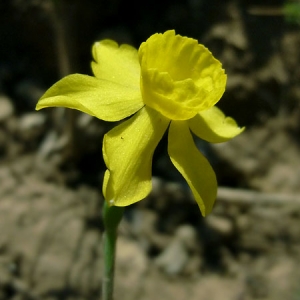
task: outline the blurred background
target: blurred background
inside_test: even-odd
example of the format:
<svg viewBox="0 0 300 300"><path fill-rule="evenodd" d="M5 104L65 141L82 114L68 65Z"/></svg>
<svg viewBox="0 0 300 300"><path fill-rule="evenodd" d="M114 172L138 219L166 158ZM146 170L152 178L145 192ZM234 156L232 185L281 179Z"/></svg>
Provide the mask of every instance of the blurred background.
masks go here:
<svg viewBox="0 0 300 300"><path fill-rule="evenodd" d="M49 109L36 112L35 106L40 96L56 81L70 73L92 74L90 67L92 45L95 41L108 38L137 47L153 33L174 29L179 34L195 38L206 46L222 63L228 75L227 90L218 105L226 114L235 118L240 126L246 126L246 131L232 141L221 144L209 144L196 139L197 145L210 161L216 172L220 186L217 201L212 214L203 219L187 186L168 158L165 137L154 154L153 173L153 190L147 199L127 208L120 229L117 260L115 299L138 300L160 299L219 300L283 299L290 300L300 299L300 91L300 2L279 0L146 0L142 1L102 0L1 0L0 7L0 300L101 299L102 261L101 237L103 230L101 211L103 200L101 190L103 174L105 170L101 151L103 134L114 125L75 111L60 109Z"/></svg>

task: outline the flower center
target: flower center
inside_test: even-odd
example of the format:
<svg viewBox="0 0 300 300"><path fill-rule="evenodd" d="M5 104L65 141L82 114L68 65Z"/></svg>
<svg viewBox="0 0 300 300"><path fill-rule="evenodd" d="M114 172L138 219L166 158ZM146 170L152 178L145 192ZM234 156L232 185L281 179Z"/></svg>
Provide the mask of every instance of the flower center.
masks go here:
<svg viewBox="0 0 300 300"><path fill-rule="evenodd" d="M226 77L219 61L215 59L209 51L203 45L199 45L196 40L178 35L175 35L175 31L170 30L164 33L152 35L146 42L142 43L139 49L139 57L141 68L141 89L144 103L149 106L158 111L168 118L174 120L185 120L194 117L199 111L207 109L213 106L220 98L225 91Z"/></svg>

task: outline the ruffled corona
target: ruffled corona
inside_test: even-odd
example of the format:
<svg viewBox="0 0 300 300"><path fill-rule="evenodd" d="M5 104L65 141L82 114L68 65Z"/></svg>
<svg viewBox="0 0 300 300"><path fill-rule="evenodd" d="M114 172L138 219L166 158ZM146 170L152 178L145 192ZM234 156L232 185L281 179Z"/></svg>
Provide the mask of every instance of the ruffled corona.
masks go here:
<svg viewBox="0 0 300 300"><path fill-rule="evenodd" d="M205 110L215 105L219 100L225 90L226 80L226 76L220 62L214 58L209 50L195 40L190 38L175 35L175 31L171 30L161 34L154 34L145 42L141 44L138 52L141 68L141 89L144 103L156 110L166 117L172 120L185 120L193 118L199 112Z"/></svg>

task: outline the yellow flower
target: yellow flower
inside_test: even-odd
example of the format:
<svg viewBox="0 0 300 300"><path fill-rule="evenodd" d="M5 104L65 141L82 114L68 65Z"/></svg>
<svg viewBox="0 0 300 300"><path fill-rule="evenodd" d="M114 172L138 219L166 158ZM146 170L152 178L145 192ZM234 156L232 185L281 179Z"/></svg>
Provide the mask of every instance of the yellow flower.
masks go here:
<svg viewBox="0 0 300 300"><path fill-rule="evenodd" d="M151 174L153 152L168 129L168 153L172 162L185 179L190 187L204 217L211 211L216 197L217 185L215 174L206 158L198 150L193 141L191 131L197 136L209 142L215 143L227 141L242 132L244 128L239 128L234 120L225 116L215 105L224 93L226 82L226 76L220 62L213 57L210 51L193 39L177 35L171 30L161 34L154 34L146 42L142 43L138 51L129 45L119 45L109 39L94 44L92 68L95 77L78 74L69 75L52 86L39 101L36 108L38 110L46 107L61 106L79 110L106 121L116 121L130 117L105 135L103 143L103 154L107 168L104 179L103 188L104 196L110 205L126 206L145 198L151 190Z"/></svg>

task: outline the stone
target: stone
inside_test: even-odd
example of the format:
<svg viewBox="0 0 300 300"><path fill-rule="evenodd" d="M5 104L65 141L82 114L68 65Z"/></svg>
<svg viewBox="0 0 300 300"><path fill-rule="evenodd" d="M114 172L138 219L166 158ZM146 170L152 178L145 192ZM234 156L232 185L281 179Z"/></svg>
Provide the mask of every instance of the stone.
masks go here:
<svg viewBox="0 0 300 300"><path fill-rule="evenodd" d="M37 138L43 132L46 121L46 117L44 114L36 112L32 112L34 113L27 113L22 116L19 121L19 125L18 128L20 136L24 141L31 141Z"/></svg>
<svg viewBox="0 0 300 300"><path fill-rule="evenodd" d="M12 100L6 96L4 95L0 95L0 122L4 122L5 121L10 117L12 116L14 112L14 108L12 104Z"/></svg>

